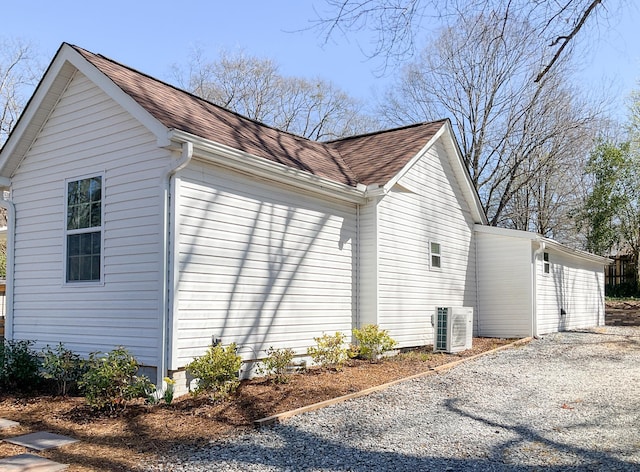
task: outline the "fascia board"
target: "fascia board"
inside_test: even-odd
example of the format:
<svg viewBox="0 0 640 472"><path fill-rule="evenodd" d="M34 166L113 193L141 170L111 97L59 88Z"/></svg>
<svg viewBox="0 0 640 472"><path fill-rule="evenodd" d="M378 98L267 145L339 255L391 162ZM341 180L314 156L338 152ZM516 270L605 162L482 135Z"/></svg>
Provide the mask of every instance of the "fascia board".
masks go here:
<svg viewBox="0 0 640 472"><path fill-rule="evenodd" d="M151 132L154 134L158 142L158 146L163 147L169 146L170 142L167 139L168 129L159 121L130 96L126 93L114 82L69 45L65 45L68 52L68 61L93 82Z"/></svg>
<svg viewBox="0 0 640 472"><path fill-rule="evenodd" d="M171 130L168 135L169 140L176 143L191 142L194 147L194 155L221 166L252 175L296 187L310 192L359 204L366 202L367 191L346 185L274 162L219 143L202 138L180 130Z"/></svg>

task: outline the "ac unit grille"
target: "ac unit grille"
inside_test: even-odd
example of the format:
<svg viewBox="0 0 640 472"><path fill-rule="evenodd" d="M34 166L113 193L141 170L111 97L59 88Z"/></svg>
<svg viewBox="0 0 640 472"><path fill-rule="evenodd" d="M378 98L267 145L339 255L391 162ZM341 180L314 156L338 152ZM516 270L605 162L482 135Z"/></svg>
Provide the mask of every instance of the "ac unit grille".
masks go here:
<svg viewBox="0 0 640 472"><path fill-rule="evenodd" d="M447 351L447 338L448 316L448 308L438 307L437 310L436 338L435 351Z"/></svg>

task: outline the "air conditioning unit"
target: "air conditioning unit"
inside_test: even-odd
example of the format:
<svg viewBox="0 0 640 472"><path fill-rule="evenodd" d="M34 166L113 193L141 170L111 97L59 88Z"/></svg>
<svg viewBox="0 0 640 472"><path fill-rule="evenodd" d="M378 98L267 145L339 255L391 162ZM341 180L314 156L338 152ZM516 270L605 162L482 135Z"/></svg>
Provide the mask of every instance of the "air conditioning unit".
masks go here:
<svg viewBox="0 0 640 472"><path fill-rule="evenodd" d="M433 317L432 324L434 327L434 351L453 353L463 351L472 348L473 324L473 307L437 307Z"/></svg>

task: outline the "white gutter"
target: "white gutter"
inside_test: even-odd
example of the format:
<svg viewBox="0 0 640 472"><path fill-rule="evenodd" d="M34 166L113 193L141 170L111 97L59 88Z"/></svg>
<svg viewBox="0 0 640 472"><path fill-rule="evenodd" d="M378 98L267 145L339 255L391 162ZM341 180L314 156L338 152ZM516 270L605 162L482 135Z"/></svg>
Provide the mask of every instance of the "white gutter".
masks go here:
<svg viewBox="0 0 640 472"><path fill-rule="evenodd" d="M9 340L13 339L13 307L14 275L14 251L15 229L15 205L10 201L0 197L0 208L4 208L7 212L7 234L6 257L6 296L5 301L6 305L5 318L5 333L4 337ZM5 190L5 182L3 181L0 191Z"/></svg>
<svg viewBox="0 0 640 472"><path fill-rule="evenodd" d="M537 240L539 245L537 250L533 252L532 271L532 301L531 305L532 311L532 322L531 337L538 337L537 318L537 261L540 254L544 252L546 245L545 241L540 238Z"/></svg>
<svg viewBox="0 0 640 472"><path fill-rule="evenodd" d="M174 236L171 232L171 223L170 216L174 214L171 210L171 182L174 175L188 165L193 156L193 143L184 141L181 146L181 158L167 168L162 177L163 200L162 223L162 262L161 267L162 280L161 309L160 324L161 332L159 348L160 356L157 368L157 377L156 384L158 389L163 389L163 380L167 375L168 354L171 352L167 349L169 320L173 317L173 301L174 291L173 283L174 277L173 266L170 262L171 252L170 237Z"/></svg>
<svg viewBox="0 0 640 472"><path fill-rule="evenodd" d="M363 190L361 186L354 187L326 178L317 176L305 171L294 169L288 166L221 144L178 130L170 130L169 139L174 142L179 143L192 142L197 156L215 164L254 176L294 186L313 193L348 201L352 203L365 203L369 189Z"/></svg>

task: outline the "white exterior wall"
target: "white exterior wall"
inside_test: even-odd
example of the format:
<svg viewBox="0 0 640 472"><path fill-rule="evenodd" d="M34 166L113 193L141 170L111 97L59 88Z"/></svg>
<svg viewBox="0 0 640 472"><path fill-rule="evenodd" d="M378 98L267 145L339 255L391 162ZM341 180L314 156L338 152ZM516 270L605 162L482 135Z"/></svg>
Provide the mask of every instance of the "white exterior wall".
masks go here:
<svg viewBox="0 0 640 472"><path fill-rule="evenodd" d="M84 355L92 351L107 351L124 344L143 364L156 365L158 357L159 318L162 250L160 175L170 158L169 152L158 148L155 137L84 76L78 73L68 87L30 150L12 178L12 198L16 207L14 316L13 334L16 339L38 340L37 347L63 342L66 347ZM103 285L65 284L65 179L86 177L103 174L103 259Z"/></svg>
<svg viewBox="0 0 640 472"><path fill-rule="evenodd" d="M175 344L170 369L180 368L205 351L215 337L225 344L236 342L244 359L262 358L269 347L290 347L305 355L307 347L315 344L313 337L342 330L349 336L354 314L355 257L356 205L321 200L266 182L231 172L194 160L177 181L178 208L176 230L179 239L176 296L174 315Z"/></svg>
<svg viewBox="0 0 640 472"><path fill-rule="evenodd" d="M476 232L478 288L478 309L475 317L478 335L488 337L524 337L532 334L532 262L531 241L527 239Z"/></svg>
<svg viewBox="0 0 640 472"><path fill-rule="evenodd" d="M537 313L538 334L542 334L570 329L577 329L604 325L604 266L584 259L549 250L550 268L550 274L543 274L543 258L541 253L537 261ZM566 315L561 316L561 309L566 310Z"/></svg>
<svg viewBox="0 0 640 472"><path fill-rule="evenodd" d="M473 242L473 219L441 143L437 142L400 180L378 204L378 322L381 328L386 329L401 347L431 344L433 340L431 317L437 306L475 306L476 296L475 267L475 248ZM431 241L441 243L442 269L430 269L429 244Z"/></svg>

